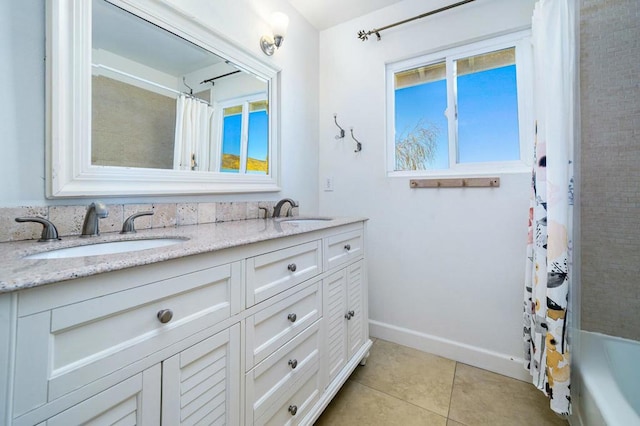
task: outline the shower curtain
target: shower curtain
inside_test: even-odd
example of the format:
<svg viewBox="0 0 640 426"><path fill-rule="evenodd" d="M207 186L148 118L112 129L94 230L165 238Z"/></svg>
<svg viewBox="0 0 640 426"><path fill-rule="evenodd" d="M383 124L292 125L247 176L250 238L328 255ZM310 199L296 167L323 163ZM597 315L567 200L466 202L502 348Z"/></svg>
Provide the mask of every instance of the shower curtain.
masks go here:
<svg viewBox="0 0 640 426"><path fill-rule="evenodd" d="M174 151L174 169L181 170L195 170L208 171L210 168L210 155L212 132L213 127L212 122L214 109L205 102L188 96L184 94L180 94L177 99L176 112L176 121Z"/></svg>
<svg viewBox="0 0 640 426"><path fill-rule="evenodd" d="M525 285L524 319L525 366L532 376L532 382L550 398L550 406L557 413L568 415L571 411L570 382L570 346L568 340L568 303L571 284L572 213L573 207L573 151L575 59L575 3L571 0L540 0L536 4L532 21L532 37L534 64L534 110L536 126L531 202L529 216L529 234L527 250L527 271Z"/></svg>

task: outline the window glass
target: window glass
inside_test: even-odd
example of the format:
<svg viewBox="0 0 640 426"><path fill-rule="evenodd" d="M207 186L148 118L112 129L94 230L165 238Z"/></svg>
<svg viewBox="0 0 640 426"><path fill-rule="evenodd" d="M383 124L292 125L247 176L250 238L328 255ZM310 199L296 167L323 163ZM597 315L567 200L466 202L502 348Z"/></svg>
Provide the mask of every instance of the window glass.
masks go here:
<svg viewBox="0 0 640 426"><path fill-rule="evenodd" d="M242 115L243 105L224 108L223 113L222 146L222 151L220 172L239 173L240 167L241 140L242 128Z"/></svg>
<svg viewBox="0 0 640 426"><path fill-rule="evenodd" d="M515 49L511 48L462 59L455 61L456 72L457 116L457 157L458 163L509 161L520 160Z"/></svg>
<svg viewBox="0 0 640 426"><path fill-rule="evenodd" d="M269 169L268 156L268 114L267 101L249 102L248 144L247 164L246 169L247 173L260 174L267 174Z"/></svg>
<svg viewBox="0 0 640 426"><path fill-rule="evenodd" d="M447 106L447 91L445 62L420 67L396 73L394 77L395 83L395 157L396 161L395 170L411 170L442 169L448 167L448 131L445 113Z"/></svg>
<svg viewBox="0 0 640 426"><path fill-rule="evenodd" d="M522 31L386 65L387 102L387 172L393 176L446 175L484 173L495 170L523 171L528 168L526 155L521 151L529 149L533 132L530 119L530 103L521 101L531 89L530 48L529 32Z"/></svg>

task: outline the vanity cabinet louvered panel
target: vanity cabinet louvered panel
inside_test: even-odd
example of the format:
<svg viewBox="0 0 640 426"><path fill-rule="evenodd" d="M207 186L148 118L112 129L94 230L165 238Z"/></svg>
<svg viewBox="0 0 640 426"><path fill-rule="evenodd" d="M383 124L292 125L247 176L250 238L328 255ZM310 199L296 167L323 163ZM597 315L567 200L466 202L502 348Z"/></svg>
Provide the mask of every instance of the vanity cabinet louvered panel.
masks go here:
<svg viewBox="0 0 640 426"><path fill-rule="evenodd" d="M349 359L362 347L365 342L367 334L366 325L366 311L364 307L364 287L365 273L362 260L361 260L324 279L323 284L325 320L326 321L327 367L328 381L331 382L340 372Z"/></svg>
<svg viewBox="0 0 640 426"><path fill-rule="evenodd" d="M328 370L329 382L335 377L346 362L347 356L347 344L346 339L347 322L345 318L347 311L347 300L346 271L344 269L326 278L323 282L323 290L326 330L326 355Z"/></svg>
<svg viewBox="0 0 640 426"><path fill-rule="evenodd" d="M49 419L40 425L53 426L86 425L160 425L160 382L161 378L160 365L156 365L112 387Z"/></svg>
<svg viewBox="0 0 640 426"><path fill-rule="evenodd" d="M164 425L193 425L197 424L216 425L232 425L239 424L240 379L240 325L236 325L191 347L168 359L162 363L162 380L163 384L162 403L162 419Z"/></svg>

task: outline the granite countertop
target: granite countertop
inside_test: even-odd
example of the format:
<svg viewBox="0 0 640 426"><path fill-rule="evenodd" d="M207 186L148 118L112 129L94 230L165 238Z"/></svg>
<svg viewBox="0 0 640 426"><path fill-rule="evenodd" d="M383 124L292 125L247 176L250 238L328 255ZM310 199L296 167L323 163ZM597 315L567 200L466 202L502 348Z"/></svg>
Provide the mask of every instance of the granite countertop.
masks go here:
<svg viewBox="0 0 640 426"><path fill-rule="evenodd" d="M0 293L4 293L76 278L169 260L191 255L200 254L253 243L325 229L366 220L365 218L332 218L332 220L289 223L285 220L275 219L259 219L142 230L130 235L111 233L89 238L65 237L61 241L49 243L40 243L34 240L0 243ZM24 259L25 256L56 249L113 241L155 239L157 238L172 238L187 239L184 243L144 250L112 254L56 259Z"/></svg>

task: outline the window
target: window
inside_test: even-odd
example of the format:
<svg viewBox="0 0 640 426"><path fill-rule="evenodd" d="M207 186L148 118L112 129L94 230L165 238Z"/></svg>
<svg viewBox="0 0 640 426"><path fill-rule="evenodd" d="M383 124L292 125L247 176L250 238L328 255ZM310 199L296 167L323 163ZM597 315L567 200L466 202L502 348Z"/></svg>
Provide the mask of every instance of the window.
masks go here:
<svg viewBox="0 0 640 426"><path fill-rule="evenodd" d="M247 98L228 101L220 104L222 128L219 132L219 141L218 145L221 149L219 167L220 172L248 174L261 174L265 175L269 173L268 142L268 103L264 97L255 96Z"/></svg>
<svg viewBox="0 0 640 426"><path fill-rule="evenodd" d="M413 175L450 174L522 170L528 156L531 126L528 117L530 93L529 50L528 34L520 33L387 65L387 83L388 103L387 122L388 171L390 175Z"/></svg>

